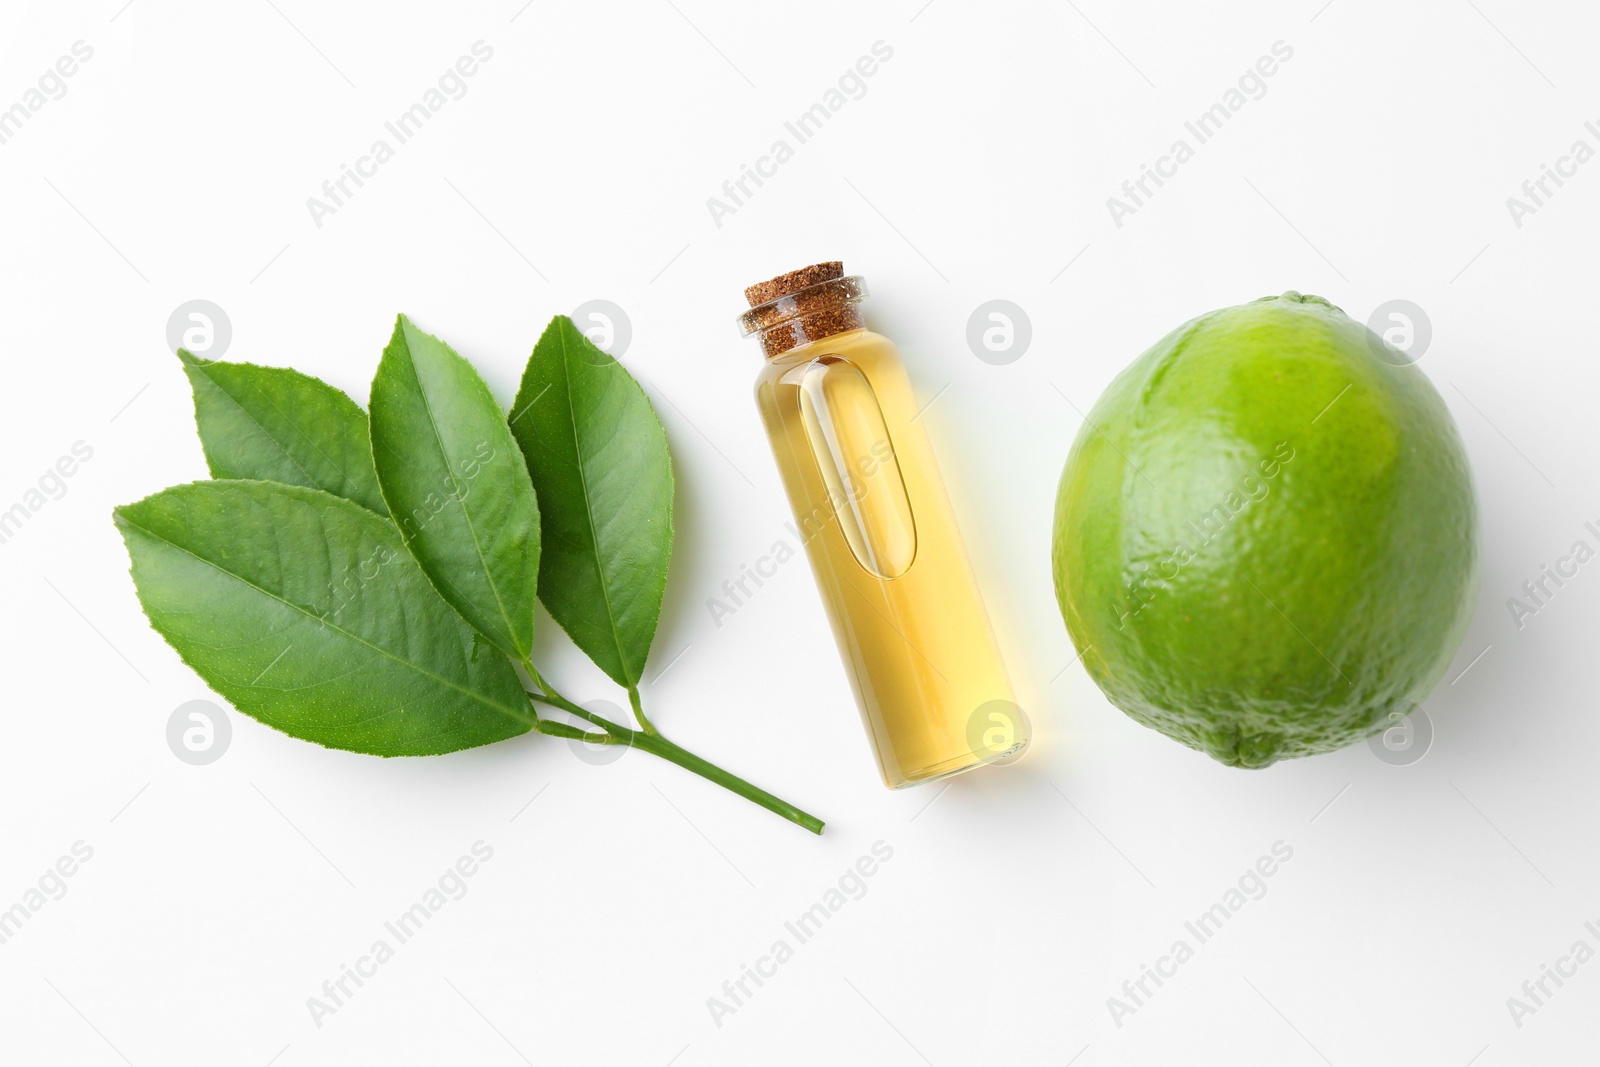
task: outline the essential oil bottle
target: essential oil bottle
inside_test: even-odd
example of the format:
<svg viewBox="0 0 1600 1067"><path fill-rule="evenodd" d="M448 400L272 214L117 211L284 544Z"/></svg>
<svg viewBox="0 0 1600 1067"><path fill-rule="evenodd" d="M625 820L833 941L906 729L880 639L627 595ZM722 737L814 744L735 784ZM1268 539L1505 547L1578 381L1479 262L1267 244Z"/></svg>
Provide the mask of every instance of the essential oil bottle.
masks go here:
<svg viewBox="0 0 1600 1067"><path fill-rule="evenodd" d="M827 262L791 272L745 290L751 309L739 317L743 333L759 337L766 360L755 385L758 406L884 781L891 788L901 788L1018 757L1029 741L1027 720L1018 708L902 362L890 340L865 328L860 304L867 291L862 278L844 276L841 262Z"/></svg>

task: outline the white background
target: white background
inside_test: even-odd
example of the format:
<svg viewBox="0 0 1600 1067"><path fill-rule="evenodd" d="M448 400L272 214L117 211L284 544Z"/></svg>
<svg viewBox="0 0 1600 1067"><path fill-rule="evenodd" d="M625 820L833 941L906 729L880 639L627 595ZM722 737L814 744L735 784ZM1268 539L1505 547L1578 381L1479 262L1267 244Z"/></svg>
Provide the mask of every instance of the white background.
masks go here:
<svg viewBox="0 0 1600 1067"><path fill-rule="evenodd" d="M9 907L80 839L94 855L0 952L0 1060L68 1064L935 1064L1556 1064L1593 1058L1600 963L1586 965L1518 1028L1505 1002L1600 920L1593 634L1600 619L1600 563L1591 563L1518 630L1505 603L1597 521L1594 318L1600 163L1588 164L1519 229L1505 201L1600 119L1592 8L1489 0L1076 4L643 2L348 5L102 0L7 7L0 50L0 108L12 104L79 39L94 56L0 151L5 328L0 510L16 502L80 439L94 456L0 553L6 672L0 767L0 908ZM678 542L645 697L665 733L828 819L821 840L644 753L592 767L559 741L532 736L448 758L388 761L318 749L232 713L233 745L216 764L192 768L167 749L166 721L181 702L211 695L141 617L110 508L205 473L186 381L164 338L168 315L195 297L217 302L233 323L228 358L297 366L364 398L381 348L402 309L475 361L505 403L547 318L599 297L626 308L634 333L623 360L655 399L675 454ZM1133 723L1108 705L1074 660L1050 587L1049 539L1055 480L1084 410L1125 363L1189 316L1291 288L1323 294L1360 319L1395 297L1423 306L1435 333L1422 362L1462 428L1482 499L1484 580L1472 631L1426 709L1436 736L1420 762L1390 766L1365 745L1252 773L1225 768ZM732 327L745 284L828 257L869 278L869 322L902 346L1037 744L1024 763L898 794L881 788L806 565L795 560L719 628L705 602L783 535L788 512L749 391L760 356ZM481 38L495 54L425 129L319 229L305 204ZM1105 203L1281 39L1294 57L1145 207L1116 227ZM319 1029L306 1004L479 839L495 853L452 902ZM894 55L833 119L719 228L705 204L880 39ZM707 1004L880 839L894 858L739 1011L716 1025ZM1215 938L1119 1027L1106 1005L1280 839L1294 854ZM979 362L964 340L968 315L990 298L1014 300L1032 317L1032 346L1006 367ZM563 689L586 699L618 696L544 618L539 660Z"/></svg>

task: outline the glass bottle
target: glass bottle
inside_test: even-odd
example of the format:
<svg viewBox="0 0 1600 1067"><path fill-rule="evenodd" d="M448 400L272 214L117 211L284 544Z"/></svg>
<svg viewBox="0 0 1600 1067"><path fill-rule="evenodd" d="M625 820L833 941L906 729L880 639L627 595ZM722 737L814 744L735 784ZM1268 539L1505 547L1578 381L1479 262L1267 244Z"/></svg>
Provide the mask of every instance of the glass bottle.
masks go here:
<svg viewBox="0 0 1600 1067"><path fill-rule="evenodd" d="M890 340L866 329L859 305L867 290L861 277L846 277L838 261L794 271L745 290L751 309L739 318L744 334L759 336L766 359L756 383L757 403L849 677L885 783L895 789L943 778L987 763L1012 761L1027 747L1030 729L1016 701L902 363Z"/></svg>

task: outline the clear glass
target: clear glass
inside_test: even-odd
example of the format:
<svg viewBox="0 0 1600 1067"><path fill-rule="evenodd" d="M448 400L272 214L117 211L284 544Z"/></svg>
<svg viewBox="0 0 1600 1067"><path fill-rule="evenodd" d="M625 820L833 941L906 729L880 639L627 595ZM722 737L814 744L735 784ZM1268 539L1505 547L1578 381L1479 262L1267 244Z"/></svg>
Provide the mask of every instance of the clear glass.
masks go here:
<svg viewBox="0 0 1600 1067"><path fill-rule="evenodd" d="M983 764L1015 760L1028 743L1028 729L1015 698L901 360L889 339L859 326L809 340L769 357L756 382L756 399L885 783L900 788L953 775ZM792 318L776 327L801 338L801 328Z"/></svg>

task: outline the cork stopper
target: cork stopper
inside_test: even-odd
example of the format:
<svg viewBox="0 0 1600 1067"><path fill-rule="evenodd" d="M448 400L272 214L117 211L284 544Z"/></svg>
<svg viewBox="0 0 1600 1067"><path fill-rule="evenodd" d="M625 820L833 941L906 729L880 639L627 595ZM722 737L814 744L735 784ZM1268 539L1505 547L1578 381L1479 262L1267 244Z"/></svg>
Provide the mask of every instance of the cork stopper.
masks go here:
<svg viewBox="0 0 1600 1067"><path fill-rule="evenodd" d="M759 335L766 357L771 358L807 342L865 327L858 301L867 293L861 277L845 277L841 261L828 261L798 269L748 287L744 294L751 307L739 319L744 335Z"/></svg>
<svg viewBox="0 0 1600 1067"><path fill-rule="evenodd" d="M798 269L746 288L744 292L750 306L754 308L822 282L835 280L843 277L842 261L829 261Z"/></svg>

